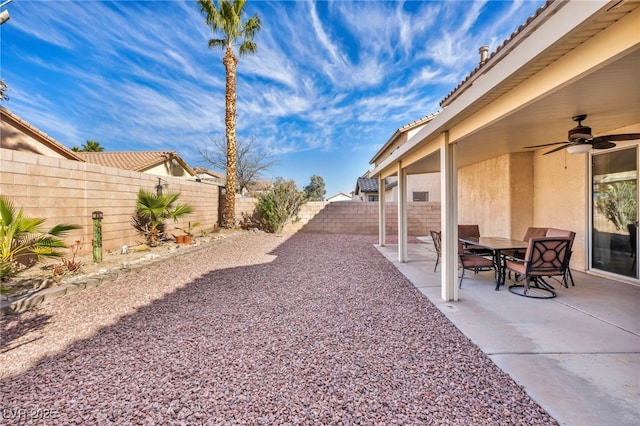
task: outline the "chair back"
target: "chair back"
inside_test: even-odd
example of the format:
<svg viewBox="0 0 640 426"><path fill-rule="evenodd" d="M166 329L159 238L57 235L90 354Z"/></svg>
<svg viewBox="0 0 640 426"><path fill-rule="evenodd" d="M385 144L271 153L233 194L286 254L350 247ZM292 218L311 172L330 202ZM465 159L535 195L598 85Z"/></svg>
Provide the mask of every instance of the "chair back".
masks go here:
<svg viewBox="0 0 640 426"><path fill-rule="evenodd" d="M526 270L526 276L553 276L564 275L567 267L570 254L570 245L571 241L569 237L535 237L530 240L525 256Z"/></svg>
<svg viewBox="0 0 640 426"><path fill-rule="evenodd" d="M552 228L548 228L546 231L546 237L566 237L570 239L569 249L571 250L575 237L575 232L567 230Z"/></svg>
<svg viewBox="0 0 640 426"><path fill-rule="evenodd" d="M458 225L458 237L460 238L475 237L479 238L480 236L479 225Z"/></svg>
<svg viewBox="0 0 640 426"><path fill-rule="evenodd" d="M547 236L548 228L532 227L528 227L528 228L523 238L523 241L528 242L531 238L536 237L542 237Z"/></svg>
<svg viewBox="0 0 640 426"><path fill-rule="evenodd" d="M441 254L441 231L433 230L430 231L430 232L436 252L440 257Z"/></svg>

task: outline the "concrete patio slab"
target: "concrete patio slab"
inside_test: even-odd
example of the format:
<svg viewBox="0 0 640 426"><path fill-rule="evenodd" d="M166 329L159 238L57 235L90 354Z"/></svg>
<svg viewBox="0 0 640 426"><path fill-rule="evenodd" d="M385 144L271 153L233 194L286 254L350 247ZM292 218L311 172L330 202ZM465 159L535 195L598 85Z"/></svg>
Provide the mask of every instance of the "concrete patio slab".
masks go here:
<svg viewBox="0 0 640 426"><path fill-rule="evenodd" d="M533 397L537 402L563 425L637 425L640 417L640 307L640 287L574 271L575 287L565 288L556 284L557 298L544 300L524 298L511 293L505 288L495 292L492 272L465 275L458 302L444 302L440 295L440 266L434 274L435 252L427 238L424 244L409 244L408 263L397 262L397 244L377 248L384 255L469 338Z"/></svg>

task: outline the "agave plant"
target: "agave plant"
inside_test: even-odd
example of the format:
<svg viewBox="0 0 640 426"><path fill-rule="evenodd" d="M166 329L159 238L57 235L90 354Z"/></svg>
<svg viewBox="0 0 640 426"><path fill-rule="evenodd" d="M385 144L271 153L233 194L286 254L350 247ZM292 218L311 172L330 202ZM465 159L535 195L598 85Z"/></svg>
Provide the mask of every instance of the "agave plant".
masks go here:
<svg viewBox="0 0 640 426"><path fill-rule="evenodd" d="M162 238L164 238L164 221L171 218L175 221L182 216L193 212L193 208L187 204L176 204L181 193L155 194L140 188L136 205L136 215L132 219L132 223L145 237L146 241L149 246L157 246Z"/></svg>
<svg viewBox="0 0 640 426"><path fill-rule="evenodd" d="M31 266L28 260L35 257L38 261L45 257L60 257L64 255L59 249L68 247L60 238L64 237L69 231L81 228L77 225L65 224L58 224L46 232L43 227L45 219L28 217L24 215L23 209L18 210L12 201L0 196L0 280L5 280L17 274L26 267Z"/></svg>

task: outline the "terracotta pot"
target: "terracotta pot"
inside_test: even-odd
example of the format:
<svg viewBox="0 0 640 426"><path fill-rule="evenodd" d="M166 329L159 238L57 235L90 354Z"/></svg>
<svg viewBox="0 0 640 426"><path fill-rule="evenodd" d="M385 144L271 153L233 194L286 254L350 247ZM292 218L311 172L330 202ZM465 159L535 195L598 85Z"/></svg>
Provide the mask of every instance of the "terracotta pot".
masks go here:
<svg viewBox="0 0 640 426"><path fill-rule="evenodd" d="M177 236L176 237L176 243L179 244L184 244L185 242L185 235L179 235Z"/></svg>
<svg viewBox="0 0 640 426"><path fill-rule="evenodd" d="M185 235L183 236L184 238L184 244L191 244L191 236L189 235Z"/></svg>

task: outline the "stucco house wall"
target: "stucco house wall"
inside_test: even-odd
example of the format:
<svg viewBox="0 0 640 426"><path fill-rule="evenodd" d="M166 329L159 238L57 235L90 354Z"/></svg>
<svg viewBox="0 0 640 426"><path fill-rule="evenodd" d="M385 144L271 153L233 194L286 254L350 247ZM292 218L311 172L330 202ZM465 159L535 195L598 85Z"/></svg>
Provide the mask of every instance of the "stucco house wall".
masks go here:
<svg viewBox="0 0 640 426"><path fill-rule="evenodd" d="M589 156L560 153L556 155L542 155L542 152L537 152L534 157L534 226L547 226L552 223L555 228L567 229L576 232L573 254L571 260L571 266L581 269L585 269L585 234L587 230L586 218L588 189L587 185L588 173L587 169Z"/></svg>
<svg viewBox="0 0 640 426"><path fill-rule="evenodd" d="M441 200L440 173L424 173L422 174L408 175L407 178L406 188L407 200L412 201L413 199L413 192L423 192L425 191L429 193L429 201L434 202L440 202ZM385 191L385 201L390 202L398 202L398 188L397 184ZM397 182L397 177L394 176L386 178L391 182Z"/></svg>
<svg viewBox="0 0 640 426"><path fill-rule="evenodd" d="M459 187L458 222L462 224L478 224L482 235L521 239L529 226L567 229L576 232L574 244L574 255L571 260L572 268L585 270L585 229L583 213L586 205L586 156L580 155L560 154L545 156L540 153L525 152L506 155L459 169L458 180Z"/></svg>

